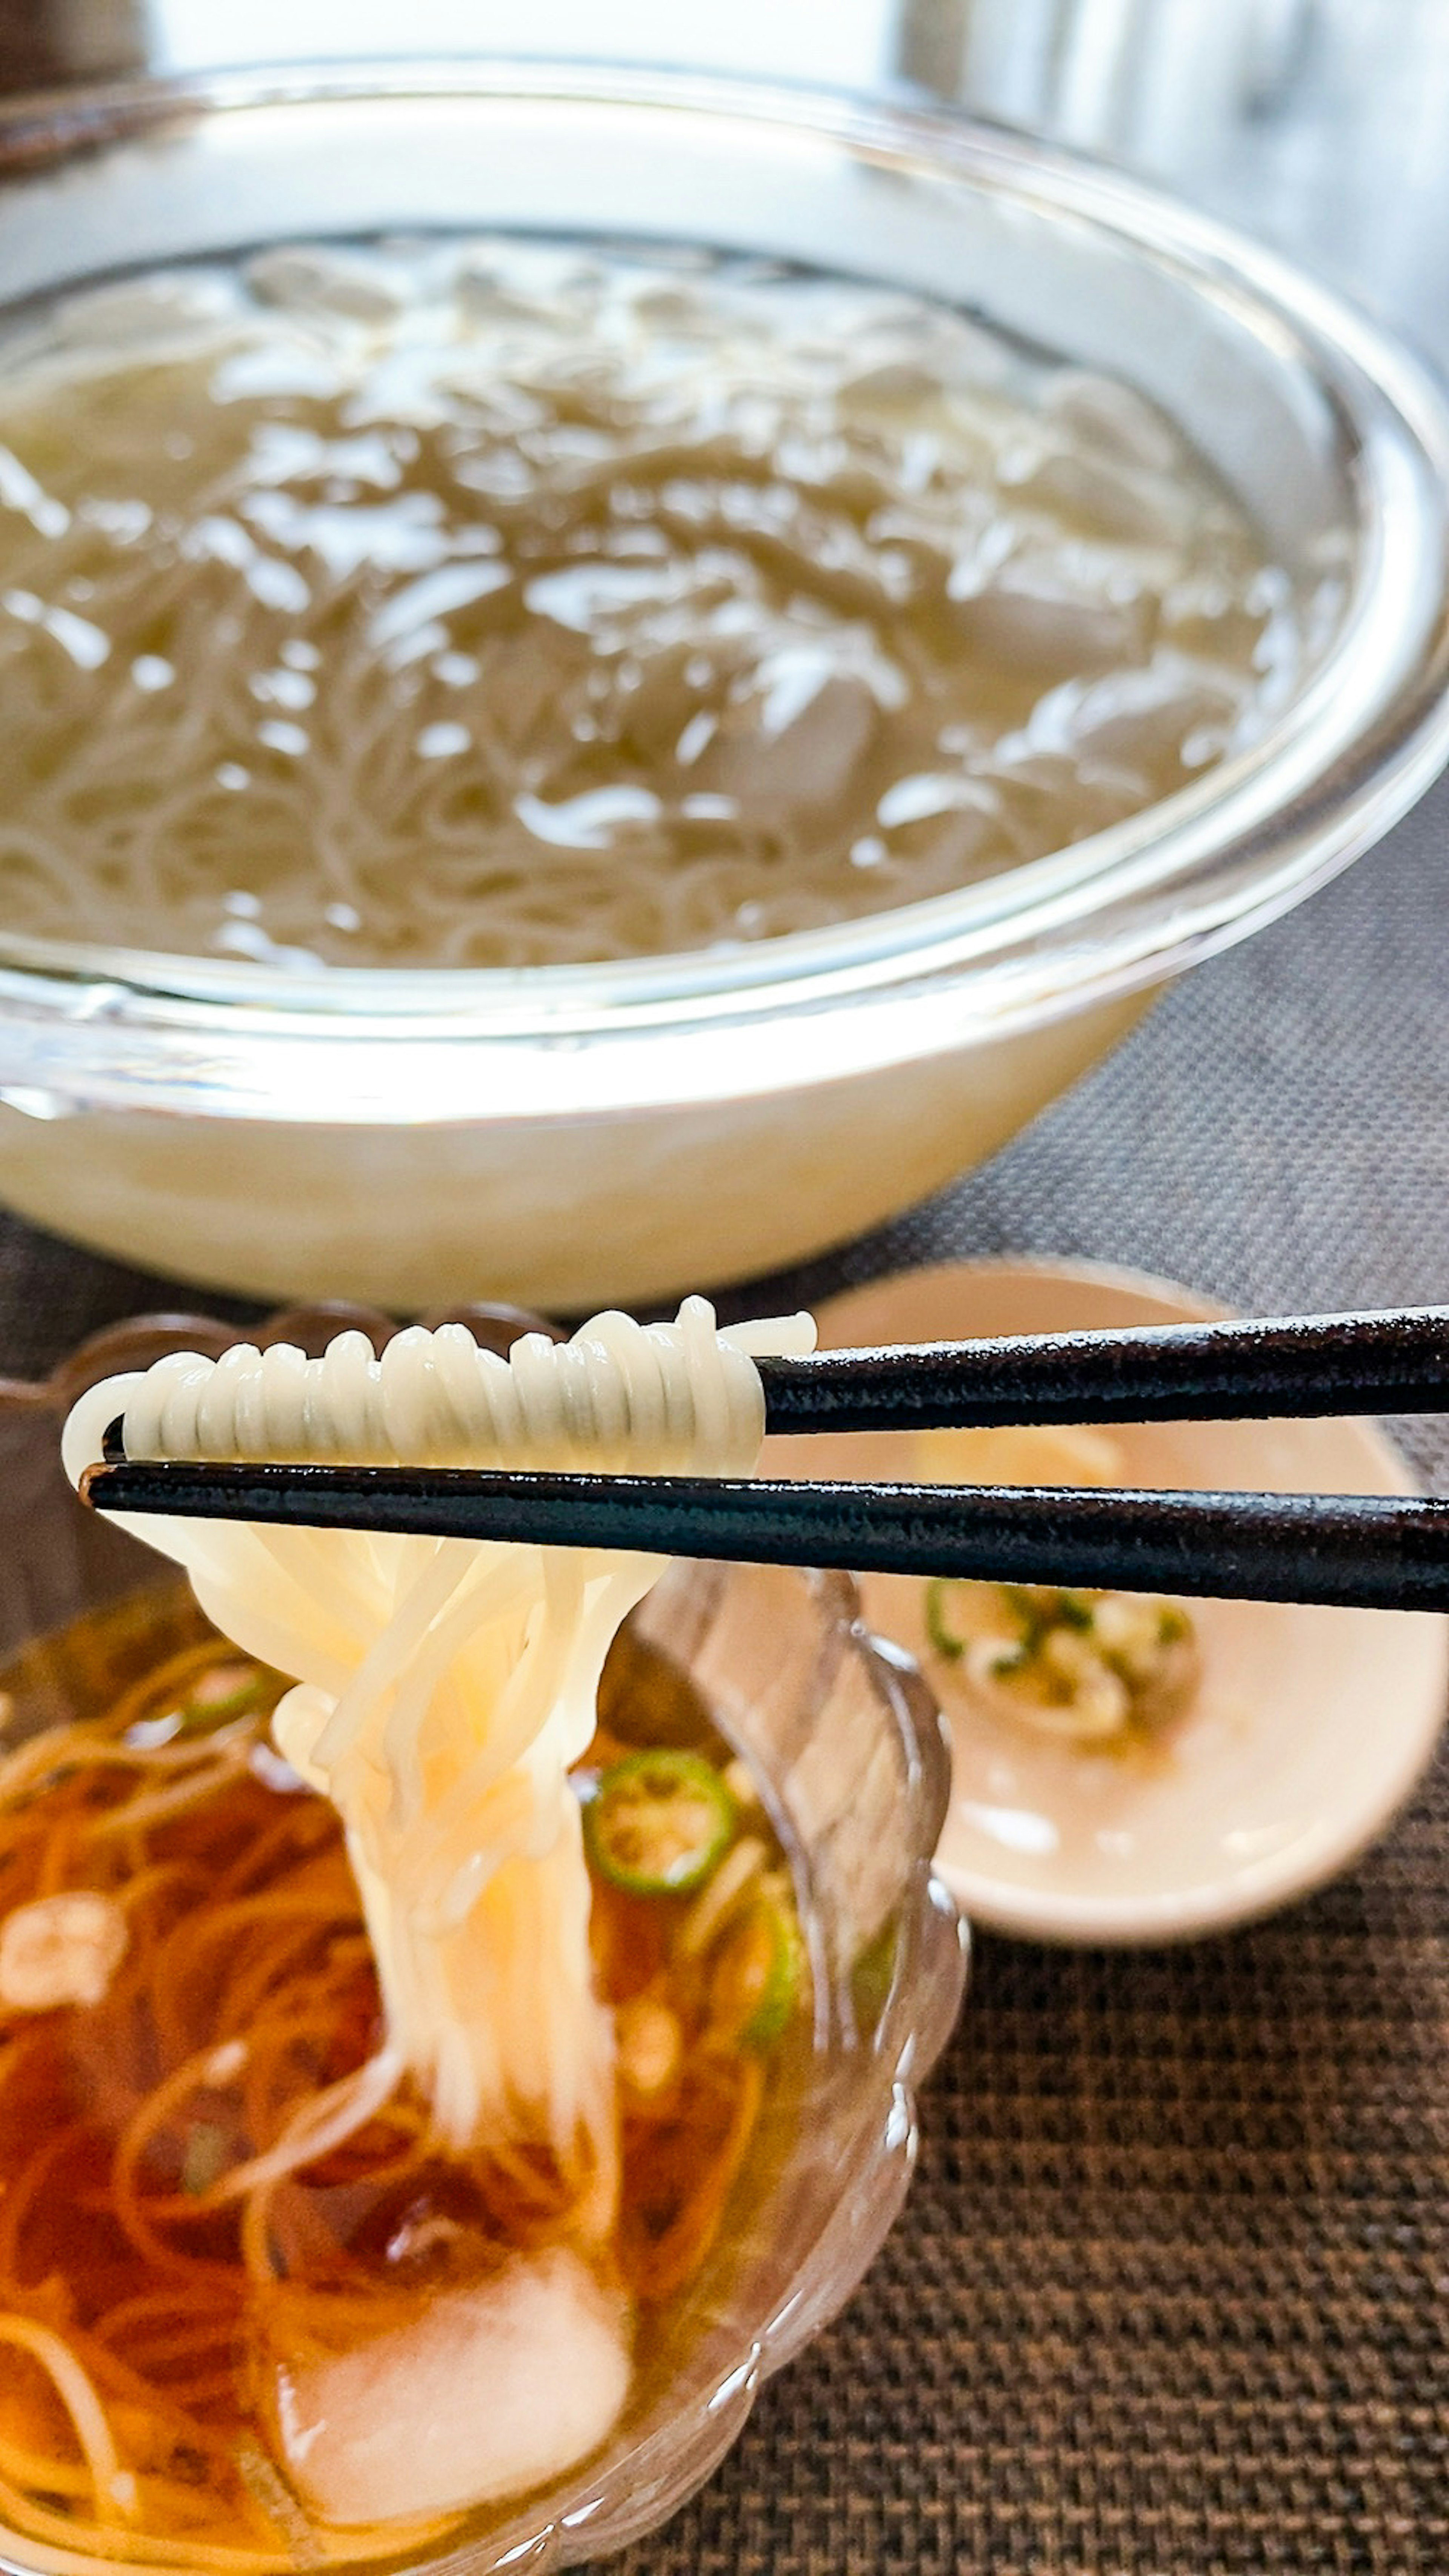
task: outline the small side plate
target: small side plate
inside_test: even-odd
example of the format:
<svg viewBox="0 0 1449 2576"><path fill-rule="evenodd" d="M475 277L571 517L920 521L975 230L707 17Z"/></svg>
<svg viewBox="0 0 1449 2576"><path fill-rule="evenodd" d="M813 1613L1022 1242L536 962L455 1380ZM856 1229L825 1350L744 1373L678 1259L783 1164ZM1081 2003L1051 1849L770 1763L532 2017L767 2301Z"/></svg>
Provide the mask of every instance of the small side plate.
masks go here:
<svg viewBox="0 0 1449 2576"><path fill-rule="evenodd" d="M1449 1679L1449 1620L1434 1616L1221 1601L1193 1604L1205 1665L1197 1700L1156 1747L1122 1756L1051 1741L973 1705L925 1633L923 1584L872 1576L861 1583L867 1621L919 1660L952 1722L955 1781L937 1865L966 1914L985 1927L1060 1942L1143 1944L1203 1934L1279 1908L1338 1873L1382 1831L1424 1772L1444 1718ZM1092 1265L990 1262L935 1267L877 1282L820 1308L821 1343L833 1347L1204 1319L1225 1311L1175 1284ZM1148 1425L1112 1431L1124 1482L1139 1486L1406 1494L1418 1490L1404 1461L1372 1423L1333 1421ZM910 1440L882 1435L769 1442L766 1472L912 1477L923 1472Z"/></svg>

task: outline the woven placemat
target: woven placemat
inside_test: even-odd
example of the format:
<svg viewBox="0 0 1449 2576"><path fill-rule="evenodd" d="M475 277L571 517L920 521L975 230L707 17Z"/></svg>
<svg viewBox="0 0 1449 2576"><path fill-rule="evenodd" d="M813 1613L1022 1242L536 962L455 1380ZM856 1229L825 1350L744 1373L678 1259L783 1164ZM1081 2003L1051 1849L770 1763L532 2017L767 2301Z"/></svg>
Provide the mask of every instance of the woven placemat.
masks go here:
<svg viewBox="0 0 1449 2576"><path fill-rule="evenodd" d="M1442 1763L1385 1844L1335 1888L1270 1925L1174 1952L1071 1955L982 1940L964 2020L922 2104L922 2165L904 2218L843 2319L763 2395L742 2442L705 2491L661 2534L614 2562L628 2576L1296 2576L1444 2576L1449 2567L1449 1767ZM1179 986L1113 1061L986 1170L850 1251L722 1303L763 1312L923 1260L1031 1250L1141 1263L1258 1312L1449 1298L1449 972L1444 928L1449 785L1376 854L1301 913ZM177 1299L166 1283L82 1256L12 1223L0 1227L0 1370L37 1372L101 1321ZM1410 1425L1405 1435L1424 1472L1449 1492L1449 1447L1438 1425Z"/></svg>

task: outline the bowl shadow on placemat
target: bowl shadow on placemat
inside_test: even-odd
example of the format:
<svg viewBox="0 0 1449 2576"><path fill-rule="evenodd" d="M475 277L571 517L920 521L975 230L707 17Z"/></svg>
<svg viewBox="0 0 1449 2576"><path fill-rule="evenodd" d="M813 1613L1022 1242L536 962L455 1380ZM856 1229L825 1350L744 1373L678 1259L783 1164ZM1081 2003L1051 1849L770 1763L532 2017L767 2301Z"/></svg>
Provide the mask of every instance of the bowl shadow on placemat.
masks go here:
<svg viewBox="0 0 1449 2576"><path fill-rule="evenodd" d="M1138 2576L1307 2576L1311 2570L1438 2576L1449 2560L1449 2197L1442 2186L1449 2125L1449 1942L1441 1856L1449 1809L1449 1756L1442 1755L1413 1808L1370 1861L1304 1906L1229 1937L1164 1951L1060 1951L983 1938L969 2012L922 2099L922 2163L903 2217L864 2286L833 2330L765 2394L739 2448L701 2497L653 2541L612 2564L630 2576L733 2570L745 2576Z"/></svg>

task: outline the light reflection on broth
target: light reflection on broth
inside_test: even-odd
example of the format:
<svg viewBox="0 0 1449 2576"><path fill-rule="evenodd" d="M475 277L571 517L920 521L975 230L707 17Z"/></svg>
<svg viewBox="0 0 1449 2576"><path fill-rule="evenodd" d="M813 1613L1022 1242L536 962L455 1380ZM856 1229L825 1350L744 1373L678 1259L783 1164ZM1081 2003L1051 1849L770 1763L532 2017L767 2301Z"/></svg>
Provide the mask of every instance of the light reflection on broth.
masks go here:
<svg viewBox="0 0 1449 2576"><path fill-rule="evenodd" d="M958 314L901 291L738 262L501 241L266 252L238 270L179 271L78 296L10 342L0 416L0 668L7 718L0 842L0 923L11 930L300 967L532 965L686 950L765 938L927 898L1047 853L1167 795L1251 736L1292 686L1299 647L1293 598L1241 513L1160 415L1119 385L1030 362Z"/></svg>

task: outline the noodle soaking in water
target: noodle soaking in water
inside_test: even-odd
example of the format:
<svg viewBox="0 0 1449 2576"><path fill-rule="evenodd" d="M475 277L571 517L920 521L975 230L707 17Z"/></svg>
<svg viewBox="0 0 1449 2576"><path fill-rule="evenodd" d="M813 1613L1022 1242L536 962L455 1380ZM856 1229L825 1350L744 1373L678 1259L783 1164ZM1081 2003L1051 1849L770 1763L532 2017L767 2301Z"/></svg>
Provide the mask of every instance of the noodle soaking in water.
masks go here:
<svg viewBox="0 0 1449 2576"><path fill-rule="evenodd" d="M7 713L0 865L0 930L257 963L273 968L528 966L735 946L921 900L1040 857L1175 791L1254 735L1292 687L1299 647L1295 598L1238 507L1166 419L1124 386L1036 359L947 307L895 289L722 257L502 239L269 250L237 265L177 270L95 288L9 335L0 394L0 677Z"/></svg>

